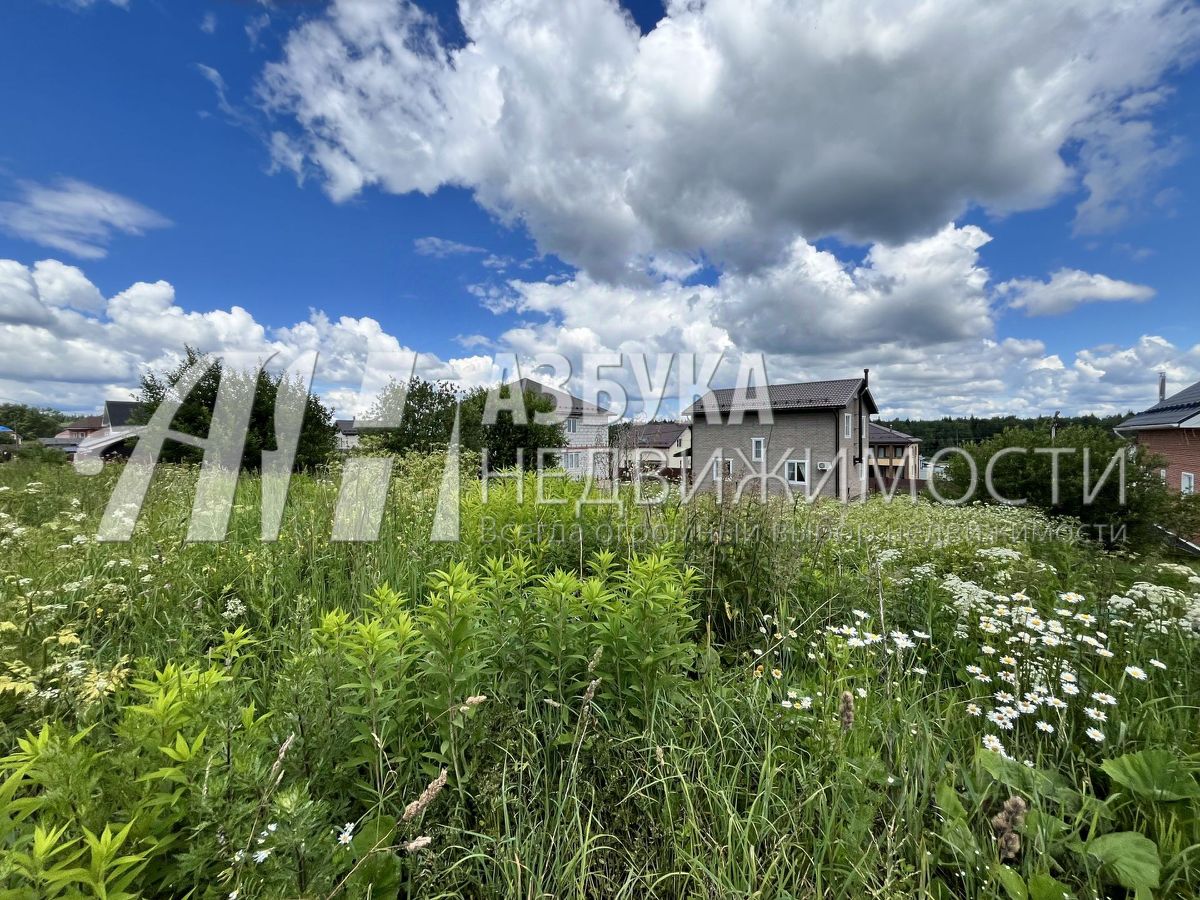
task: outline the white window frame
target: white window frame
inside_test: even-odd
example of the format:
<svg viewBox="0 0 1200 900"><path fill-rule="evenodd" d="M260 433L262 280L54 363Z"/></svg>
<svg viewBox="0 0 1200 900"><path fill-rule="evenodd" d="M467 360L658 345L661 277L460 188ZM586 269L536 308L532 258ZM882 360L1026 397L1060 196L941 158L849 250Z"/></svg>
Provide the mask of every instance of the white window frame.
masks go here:
<svg viewBox="0 0 1200 900"><path fill-rule="evenodd" d="M844 420L843 437L849 439L853 437L853 415L850 412L844 413Z"/></svg>
<svg viewBox="0 0 1200 900"><path fill-rule="evenodd" d="M765 455L766 437L753 437L751 443L751 457L752 461L762 461Z"/></svg>
<svg viewBox="0 0 1200 900"><path fill-rule="evenodd" d="M1186 495L1191 495L1195 493L1195 477L1194 473L1188 472L1181 472L1181 494Z"/></svg>
<svg viewBox="0 0 1200 900"><path fill-rule="evenodd" d="M807 483L806 461L802 459L790 459L785 462L784 474L788 484L797 485L803 485ZM794 472L798 472L800 476L799 481L793 477Z"/></svg>
<svg viewBox="0 0 1200 900"><path fill-rule="evenodd" d="M732 473L733 460L719 457L713 459L712 466L712 478L714 482L720 482L727 478L732 478L733 472Z"/></svg>
<svg viewBox="0 0 1200 900"><path fill-rule="evenodd" d="M573 434L577 433L578 429L578 419L574 417L567 417L565 424L565 429L566 433Z"/></svg>
<svg viewBox="0 0 1200 900"><path fill-rule="evenodd" d="M564 468L571 469L579 468L581 465L581 451L566 451L564 454Z"/></svg>

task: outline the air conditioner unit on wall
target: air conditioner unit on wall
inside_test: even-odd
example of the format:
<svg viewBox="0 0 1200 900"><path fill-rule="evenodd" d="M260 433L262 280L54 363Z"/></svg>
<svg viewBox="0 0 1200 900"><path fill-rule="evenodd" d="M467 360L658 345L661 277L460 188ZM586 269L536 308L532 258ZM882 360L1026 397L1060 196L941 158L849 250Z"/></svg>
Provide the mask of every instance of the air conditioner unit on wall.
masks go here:
<svg viewBox="0 0 1200 900"><path fill-rule="evenodd" d="M818 471L828 471L830 468L830 463L826 462L818 462L816 467Z"/></svg>

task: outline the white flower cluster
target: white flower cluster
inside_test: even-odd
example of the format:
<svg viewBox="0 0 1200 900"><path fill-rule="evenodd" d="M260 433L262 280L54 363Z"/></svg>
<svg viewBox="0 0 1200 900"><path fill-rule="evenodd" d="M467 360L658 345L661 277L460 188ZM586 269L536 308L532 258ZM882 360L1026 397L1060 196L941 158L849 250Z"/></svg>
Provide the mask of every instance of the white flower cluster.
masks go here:
<svg viewBox="0 0 1200 900"><path fill-rule="evenodd" d="M998 547L983 548L977 549L975 554L978 558L987 560L998 561L1019 561L1022 557L1021 553L1010 548L1002 547Z"/></svg>

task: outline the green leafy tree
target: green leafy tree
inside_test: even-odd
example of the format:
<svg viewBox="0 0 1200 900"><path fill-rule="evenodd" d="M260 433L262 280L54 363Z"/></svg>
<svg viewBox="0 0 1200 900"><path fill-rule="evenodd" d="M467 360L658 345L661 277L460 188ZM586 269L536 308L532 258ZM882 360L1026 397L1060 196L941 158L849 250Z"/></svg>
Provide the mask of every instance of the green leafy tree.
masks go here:
<svg viewBox="0 0 1200 900"><path fill-rule="evenodd" d="M444 382L432 382L415 376L406 382L391 381L383 390L365 417L369 421L399 423L392 427L382 428L363 435L360 445L366 450L398 454L413 452L425 453L445 449L450 440L458 397L453 387Z"/></svg>
<svg viewBox="0 0 1200 900"><path fill-rule="evenodd" d="M52 437L60 431L67 422L71 421L73 417L59 410L43 407L35 407L24 404L12 403L1 403L0 408L0 425L5 425L24 438L29 439Z"/></svg>
<svg viewBox="0 0 1200 900"><path fill-rule="evenodd" d="M242 468L254 470L261 466L263 452L278 449L275 437L275 411L277 402L300 387L282 375L274 375L262 370L257 373L229 370L218 360L199 380L174 416L171 427L175 430L199 437L209 436L218 389L224 378L230 390L253 392L251 413L242 456ZM298 470L307 470L326 462L337 446L331 410L310 392L305 399L305 411L294 466ZM188 368L202 359L202 354L187 346L184 360L168 373L146 373L142 379L139 407L130 417L130 424L146 424L159 405L173 390L173 386ZM200 449L169 441L164 446L161 459L168 462L199 462L203 455Z"/></svg>
<svg viewBox="0 0 1200 900"><path fill-rule="evenodd" d="M463 403L463 443L471 449L487 450L489 466L494 469L515 467L520 459L527 470L538 466L538 450L560 448L566 444L564 426L560 423L538 424L534 414L554 412L555 404L551 397L530 391L524 393L525 423L515 421L511 411L500 411L493 422L485 422L488 391L480 388L468 394ZM548 453L542 458L546 466L557 464L557 454ZM511 386L501 387L501 397L510 397ZM479 440L479 447L471 446L469 442Z"/></svg>
<svg viewBox="0 0 1200 900"><path fill-rule="evenodd" d="M505 468L515 466L520 455L527 469L537 466L537 449L561 448L566 442L562 424L540 424L534 421L534 413L554 411L554 401L549 397L532 392L525 393L526 422L515 421L510 411L499 412L494 422L486 422L488 390L479 387L461 395L449 384L414 377L406 383L393 381L384 389L365 418L375 421L396 421L398 425L364 435L361 446L365 451L401 454L410 452L425 453L446 449L450 441L457 408L459 413L461 449L478 452L487 450L490 467ZM551 466L558 460L555 454L546 454L545 463ZM500 396L508 398L510 388L503 387Z"/></svg>
<svg viewBox="0 0 1200 900"><path fill-rule="evenodd" d="M1040 507L1052 514L1073 517L1096 529L1092 535L1103 538L1109 533L1100 528L1125 526L1130 538L1140 543L1154 536L1154 527L1175 516L1173 500L1156 471L1162 462L1104 428L1093 425L1074 425L1059 428L1053 439L1048 423L1038 428L1011 427L990 438L963 448L973 461L978 480L975 498L991 502L1000 502L986 491L985 478L990 460L995 459L991 476L996 493L1006 500ZM947 484L940 489L945 497L961 497L967 492L971 479L970 467L961 453L948 457ZM1101 478L1117 456L1125 457L1125 497L1121 497L1119 465L1115 465L1101 486ZM1057 479L1053 475L1057 457Z"/></svg>

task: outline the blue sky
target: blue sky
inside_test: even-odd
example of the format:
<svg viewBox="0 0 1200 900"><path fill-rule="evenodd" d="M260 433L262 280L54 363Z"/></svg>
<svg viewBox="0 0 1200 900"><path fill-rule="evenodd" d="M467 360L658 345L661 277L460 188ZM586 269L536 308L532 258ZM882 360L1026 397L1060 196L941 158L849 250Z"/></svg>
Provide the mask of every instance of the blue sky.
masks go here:
<svg viewBox="0 0 1200 900"><path fill-rule="evenodd" d="M924 63L876 83L876 68L896 65L837 15L821 23L847 51L805 74L771 60L805 56L770 19L799 13L783 0L758 0L687 14L652 1L626 5L640 33L623 33L612 3L589 0L570 16L538 0L486 4L420 3L428 21L402 0L362 3L25 0L0 12L0 259L11 261L0 286L0 396L83 410L134 384L141 366L165 364L186 337L219 351L238 344L294 348L294 336L279 334L319 310L394 337L396 346L418 350L430 375L483 381L492 351L535 352L726 350L769 353L773 378L836 376L870 364L886 411L905 414L1131 408L1149 400L1160 367L1176 382L1200 377L1197 319L1190 268L1200 168L1195 16L1165 1L1103 27L1042 23L1058 40L1020 63L1078 85L1034 90L991 87L1013 77L1001 61L959 56L932 27L912 52L946 54L945 81L922 84ZM386 57L344 83L338 71L398 35L435 57L467 49L504 76L470 83L467 61L417 70ZM955 22L964 8L947 2L947 32L984 42L1003 22ZM322 379L322 389L344 411L357 384L351 363ZM696 63L678 32L701 36L711 68ZM920 139L930 128L945 128L946 159L922 159L942 151ZM324 61L313 50L334 33L345 60ZM616 113L595 84L618 80L623 107ZM142 295L119 316L110 299L141 283ZM1137 60L1127 60L1120 33L1145 36ZM78 217L64 246L57 203ZM339 333L322 333L322 344L354 356ZM480 112L489 88L499 83L504 103ZM890 134L875 127L880 109L897 110ZM204 318L237 307L246 315L229 321ZM133 319L179 322L178 334ZM523 59L533 46L562 61ZM432 107L422 84L442 78ZM1030 138L1031 124L1058 136ZM1012 115L979 111L1010 103Z"/></svg>

